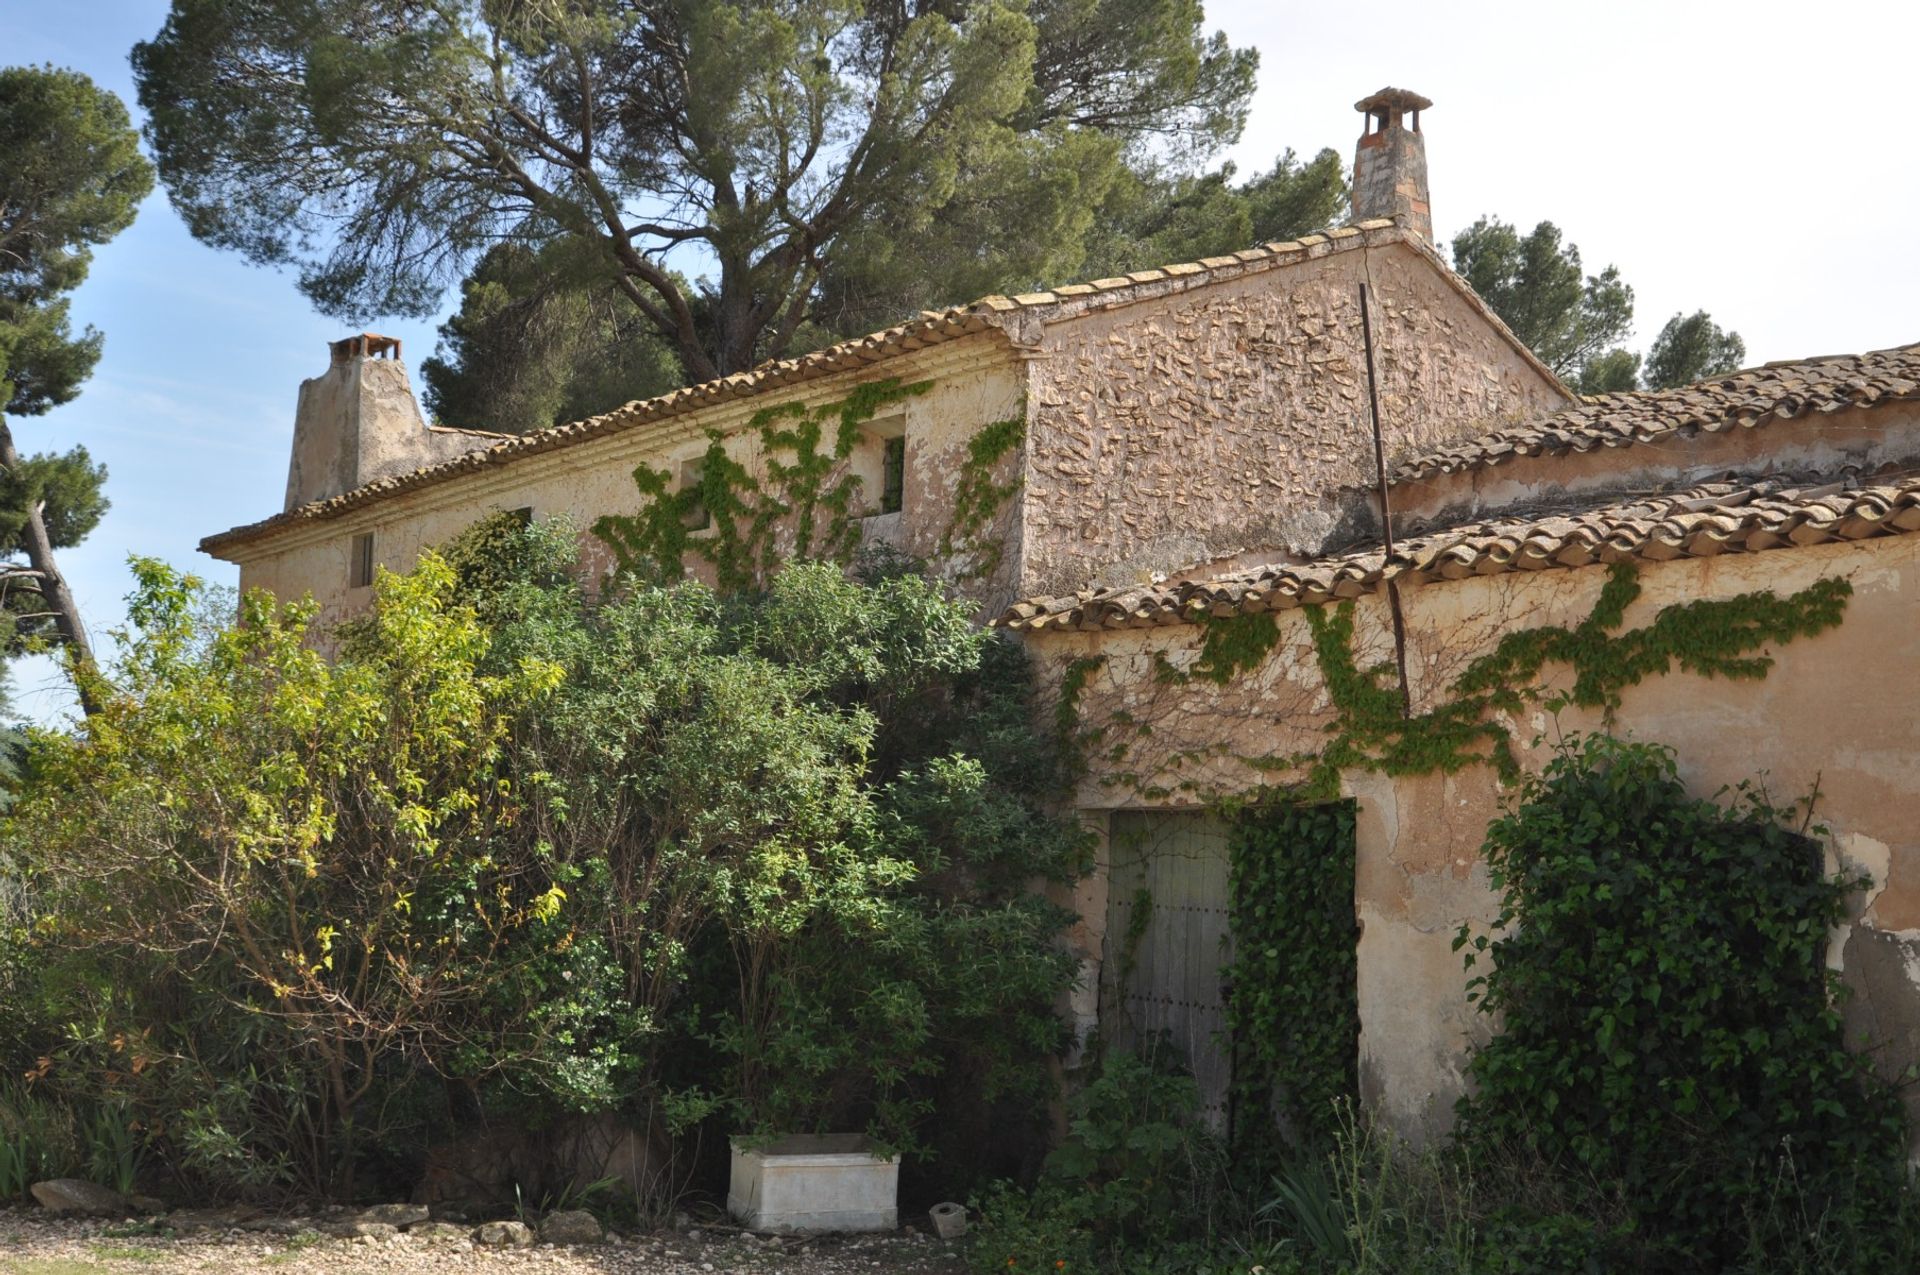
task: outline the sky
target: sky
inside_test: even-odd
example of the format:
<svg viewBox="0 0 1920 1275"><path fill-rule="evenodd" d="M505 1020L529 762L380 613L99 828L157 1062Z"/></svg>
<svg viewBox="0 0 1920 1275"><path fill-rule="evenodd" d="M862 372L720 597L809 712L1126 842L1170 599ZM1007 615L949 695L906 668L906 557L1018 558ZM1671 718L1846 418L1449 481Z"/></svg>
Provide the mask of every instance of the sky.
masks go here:
<svg viewBox="0 0 1920 1275"><path fill-rule="evenodd" d="M1920 253L1911 230L1920 211L1920 165L1911 162L1913 60L1920 9L1905 3L1831 0L1818 5L1702 0L1489 3L1377 0L1337 5L1207 0L1208 22L1262 57L1248 129L1229 156L1250 174L1289 146L1305 155L1331 145L1349 159L1362 122L1351 103L1386 84L1416 90L1436 103L1423 117L1436 236L1443 241L1484 213L1527 227L1552 219L1581 250L1588 270L1615 264L1637 293L1635 345L1642 350L1670 315L1704 308L1745 338L1750 363L1876 349L1920 340ZM280 510L298 383L325 369L327 344L349 328L315 312L288 276L196 243L158 190L131 229L101 250L74 302L74 318L106 332L105 357L77 401L13 426L22 451L63 450L80 442L109 467L112 510L87 542L59 557L99 646L124 619L128 555L154 556L226 585L238 572L197 552L200 537ZM162 25L166 0L0 0L0 63L51 63L83 71L135 107L127 51ZM50 660L32 659L14 667L16 707L43 722L68 714L72 702ZM434 348L437 321L379 319L373 329L400 338L411 370Z"/></svg>

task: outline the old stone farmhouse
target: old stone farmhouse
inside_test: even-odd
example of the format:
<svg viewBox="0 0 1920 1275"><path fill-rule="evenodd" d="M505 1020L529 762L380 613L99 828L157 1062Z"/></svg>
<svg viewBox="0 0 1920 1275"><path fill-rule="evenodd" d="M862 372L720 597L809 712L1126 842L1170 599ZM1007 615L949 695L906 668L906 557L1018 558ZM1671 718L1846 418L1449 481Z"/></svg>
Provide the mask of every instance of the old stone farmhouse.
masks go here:
<svg viewBox="0 0 1920 1275"><path fill-rule="evenodd" d="M575 423L509 439L425 424L392 343L370 335L335 343L330 368L302 387L284 512L206 539L203 549L240 566L242 586L315 597L335 617L366 603L376 565L399 569L492 510L565 517L581 528L582 565L597 574L627 550L670 550L707 577L818 550L885 542L918 557L1028 645L1048 684L1072 689L1091 760L1077 802L1107 850L1076 899L1085 978L1073 1012L1080 1025L1171 1030L1186 1046L1213 1101L1226 1091L1219 980L1227 867L1218 800L1306 777L1344 711L1315 643L1332 615L1350 623L1354 666L1403 675L1409 719L1457 701L1462 671L1509 632L1591 621L1609 582L1638 591L1599 631L1629 635L1681 604L1850 582L1838 625L1758 648L1775 661L1764 677L1732 680L1678 663L1619 688L1614 707L1555 702L1573 671L1549 661L1523 701L1488 708L1487 754L1504 738L1525 767L1563 733L1602 726L1675 746L1687 779L1702 793L1761 774L1779 795L1817 792L1834 853L1873 878L1828 954L1854 989L1849 1020L1889 1074L1920 1058L1920 728L1914 709L1920 531L1920 347L1767 366L1678 390L1577 400L1433 250L1418 96L1391 89L1364 100L1351 225L1218 257L925 314L893 329ZM1353 802L1361 1093L1373 1111L1416 1137L1444 1128L1477 1030L1453 934L1495 912L1478 848L1504 789L1491 763L1392 777L1361 757L1333 773L1326 799ZM747 504L811 447L826 467L800 497L822 520L781 519L755 533L709 475L736 465ZM1110 958L1142 888L1157 902L1120 987Z"/></svg>

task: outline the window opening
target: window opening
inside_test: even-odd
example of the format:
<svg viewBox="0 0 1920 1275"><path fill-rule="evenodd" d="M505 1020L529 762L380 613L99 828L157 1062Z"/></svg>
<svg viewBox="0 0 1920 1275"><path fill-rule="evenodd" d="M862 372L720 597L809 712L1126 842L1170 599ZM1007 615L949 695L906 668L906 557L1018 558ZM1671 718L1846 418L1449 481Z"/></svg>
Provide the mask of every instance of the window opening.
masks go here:
<svg viewBox="0 0 1920 1275"><path fill-rule="evenodd" d="M696 499L685 512L682 523L688 530L704 530L712 526L712 516L703 499ZM704 459L696 459L683 462L680 468L680 486L682 491L697 490L701 487L704 476Z"/></svg>
<svg viewBox="0 0 1920 1275"><path fill-rule="evenodd" d="M881 514L897 513L903 508L905 463L905 436L901 435L884 439L880 509Z"/></svg>
<svg viewBox="0 0 1920 1275"><path fill-rule="evenodd" d="M350 568L350 587L358 588L367 587L373 583L374 569L374 537L372 531L354 536L351 543Z"/></svg>

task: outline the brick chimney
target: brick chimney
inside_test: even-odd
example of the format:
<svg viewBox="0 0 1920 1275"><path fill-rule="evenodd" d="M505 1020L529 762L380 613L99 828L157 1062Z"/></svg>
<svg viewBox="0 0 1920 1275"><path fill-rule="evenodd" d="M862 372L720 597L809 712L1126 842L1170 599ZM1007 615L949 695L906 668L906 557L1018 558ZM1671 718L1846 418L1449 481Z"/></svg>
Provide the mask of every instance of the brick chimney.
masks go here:
<svg viewBox="0 0 1920 1275"><path fill-rule="evenodd" d="M1387 87L1355 103L1355 109L1366 114L1367 123L1356 148L1352 188L1352 210L1355 221L1389 217L1430 242L1433 236L1424 140L1420 130L1420 111L1431 107L1431 101L1410 91Z"/></svg>
<svg viewBox="0 0 1920 1275"><path fill-rule="evenodd" d="M428 426L413 394L397 339L363 332L329 344L330 362L326 372L300 385L285 504L287 510L342 494L378 480L414 470L491 444L495 436Z"/></svg>

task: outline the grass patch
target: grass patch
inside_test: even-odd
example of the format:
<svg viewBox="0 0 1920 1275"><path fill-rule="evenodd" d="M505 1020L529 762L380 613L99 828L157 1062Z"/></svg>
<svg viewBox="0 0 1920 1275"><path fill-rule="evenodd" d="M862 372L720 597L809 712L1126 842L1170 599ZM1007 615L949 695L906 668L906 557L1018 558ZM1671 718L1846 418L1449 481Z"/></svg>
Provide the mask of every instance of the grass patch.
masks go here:
<svg viewBox="0 0 1920 1275"><path fill-rule="evenodd" d="M15 1259L0 1261L0 1275L96 1275L102 1268L90 1262L67 1259Z"/></svg>
<svg viewBox="0 0 1920 1275"><path fill-rule="evenodd" d="M166 1255L159 1250L137 1245L121 1245L93 1243L89 1247L94 1256L105 1261L148 1262L162 1260Z"/></svg>

